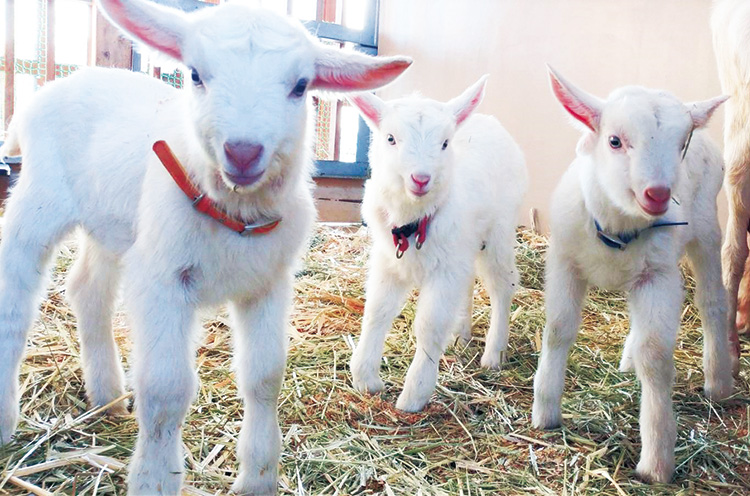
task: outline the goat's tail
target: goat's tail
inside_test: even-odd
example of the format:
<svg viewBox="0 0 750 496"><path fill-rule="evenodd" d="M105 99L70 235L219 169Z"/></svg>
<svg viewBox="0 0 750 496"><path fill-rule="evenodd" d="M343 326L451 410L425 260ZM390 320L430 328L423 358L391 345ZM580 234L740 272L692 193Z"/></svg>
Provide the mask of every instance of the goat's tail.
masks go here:
<svg viewBox="0 0 750 496"><path fill-rule="evenodd" d="M17 119L12 119L7 131L4 143L0 149L0 157L13 156L21 155L21 149L15 123Z"/></svg>

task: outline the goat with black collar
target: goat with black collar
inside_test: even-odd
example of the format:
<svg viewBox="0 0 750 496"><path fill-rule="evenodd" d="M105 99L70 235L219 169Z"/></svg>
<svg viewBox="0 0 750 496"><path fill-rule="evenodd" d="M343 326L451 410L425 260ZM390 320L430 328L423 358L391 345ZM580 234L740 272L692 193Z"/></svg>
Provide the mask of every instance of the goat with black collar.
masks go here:
<svg viewBox="0 0 750 496"><path fill-rule="evenodd" d="M673 355L684 295L678 263L686 251L697 279L697 302L704 328L705 393L712 399L722 399L732 393L732 382L726 294L722 285L720 257L721 233L717 217L716 197L722 184L723 170L720 153L701 130L725 96L685 105L670 93L638 87L625 87L615 91L604 101L576 88L550 69L550 79L554 94L567 111L580 123L584 134L577 145L577 157L565 173L553 196L551 212L551 240L547 257L545 302L547 320L534 390L533 425L539 428L553 428L562 424L561 403L567 357L580 326L582 305L588 286L628 291L631 329L625 344L621 365L623 371L634 370L643 386L640 420L642 450L636 473L647 481L668 482L673 473L676 426L671 406L671 392L675 374Z"/></svg>

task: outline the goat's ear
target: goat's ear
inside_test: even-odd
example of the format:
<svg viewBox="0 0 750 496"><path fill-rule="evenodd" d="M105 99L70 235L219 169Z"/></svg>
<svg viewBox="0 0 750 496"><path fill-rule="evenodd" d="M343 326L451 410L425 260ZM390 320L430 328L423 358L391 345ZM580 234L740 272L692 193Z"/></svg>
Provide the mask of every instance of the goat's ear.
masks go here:
<svg viewBox="0 0 750 496"><path fill-rule="evenodd" d="M476 109L483 99L487 80L490 75L483 75L478 81L468 88L459 96L451 100L446 104L455 116L456 124L459 125Z"/></svg>
<svg viewBox="0 0 750 496"><path fill-rule="evenodd" d="M182 47L185 35L188 28L184 12L173 8L164 7L144 0L98 0L101 11L111 22L132 38L145 44L158 51L178 60L182 60Z"/></svg>
<svg viewBox="0 0 750 496"><path fill-rule="evenodd" d="M372 129L379 129L386 107L385 102L373 94L371 93L358 93L347 97L348 102L358 109L363 118Z"/></svg>
<svg viewBox="0 0 750 496"><path fill-rule="evenodd" d="M730 97L728 96L720 96L708 100L696 102L688 103L686 105L691 116L695 127L698 128L705 126L710 119L714 111Z"/></svg>
<svg viewBox="0 0 750 496"><path fill-rule="evenodd" d="M602 111L604 104L599 98L589 94L573 85L566 80L548 65L547 67L549 75L550 84L555 97L572 117L584 124L588 129L594 132L598 131Z"/></svg>
<svg viewBox="0 0 750 496"><path fill-rule="evenodd" d="M341 92L372 90L381 87L395 79L411 65L412 59L408 57L397 56L393 57L374 57L355 52L321 46L315 64L316 74L310 88Z"/></svg>

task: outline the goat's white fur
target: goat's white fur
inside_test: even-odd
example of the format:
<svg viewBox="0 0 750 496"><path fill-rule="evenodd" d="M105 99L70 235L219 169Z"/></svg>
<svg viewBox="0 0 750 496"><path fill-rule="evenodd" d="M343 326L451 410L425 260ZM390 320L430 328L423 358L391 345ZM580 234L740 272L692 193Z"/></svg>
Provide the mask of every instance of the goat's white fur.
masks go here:
<svg viewBox="0 0 750 496"><path fill-rule="evenodd" d="M724 143L724 157L727 169L724 183L729 205L725 239L722 249L723 277L729 298L729 312L733 317L738 312L738 295L748 290L740 287L748 253L748 226L750 222L750 3L740 0L720 0L715 3L712 18L713 43L723 92L730 96L725 108ZM733 367L735 374L739 372L739 342L736 329L733 325ZM746 316L737 315L737 321L746 325ZM750 308L744 308L739 311L747 314Z"/></svg>
<svg viewBox="0 0 750 496"><path fill-rule="evenodd" d="M242 494L275 494L281 441L276 409L285 363L287 338L285 334L292 295L293 274L316 214L311 193L306 98L290 94L300 79L307 79L309 86L333 90L364 90L382 85L402 72L411 62L405 58L372 58L319 45L299 24L267 11L251 9L235 2L188 15L139 0L99 0L106 14L134 37L198 70L204 83L181 92L147 76L118 70L90 69L43 88L25 113L15 116L5 154L24 153L24 169L7 205L0 257L0 383L0 442L8 443L18 421L18 371L27 334L44 287L42 277L61 237L80 225L82 250L70 276L68 295L78 317L87 394L92 404L105 405L124 393L124 377L110 323L118 278L123 277L125 302L133 330L133 375L136 412L140 428L129 476L129 494L179 494L182 483L181 426L198 386L194 363L198 328L197 309L229 302L235 337L237 383L246 408L238 448L240 471L232 490ZM196 184L232 216L249 220L282 217L280 225L268 234L243 237L195 210L150 149L153 142L165 139ZM232 138L264 144L263 176L253 184L237 187L226 174L228 164L222 146ZM124 401L111 407L116 414L127 411Z"/></svg>
<svg viewBox="0 0 750 496"><path fill-rule="evenodd" d="M577 156L561 180L553 196L551 210L551 237L546 266L546 323L541 354L534 384L533 425L538 428L554 428L562 422L561 401L567 357L580 326L582 305L588 286L628 291L631 324L620 367L625 371L634 369L642 385L640 424L642 450L636 473L645 479L666 483L674 471L675 422L671 406L671 392L674 376L673 352L680 321L683 293L678 264L686 250L697 281L697 303L705 330L704 347L705 393L716 400L728 396L732 390L725 291L722 285L719 252L721 234L716 212L716 197L721 186L723 170L719 152L699 128L705 124L713 111L725 98L684 105L669 93L637 87L620 88L603 101L579 90L551 71L551 83L562 104L588 127L577 148ZM657 185L670 187L674 198L661 220L690 222L687 226L662 227L645 231L622 251L608 247L597 238L593 219L597 219L605 231L613 233L646 228L661 216L648 214L638 205L645 188ZM695 131L685 159L681 162L681 149L693 127ZM621 149L611 149L609 136L619 136L623 144Z"/></svg>
<svg viewBox="0 0 750 496"><path fill-rule="evenodd" d="M514 256L515 232L519 206L527 184L525 164L521 151L508 133L494 117L476 114L467 117L481 101L485 84L485 77L448 104L416 97L384 102L373 95L362 95L350 99L357 105L374 133L370 151L372 177L366 184L362 211L372 236L362 333L350 363L354 386L362 392L375 392L384 388L379 373L385 338L409 291L417 285L420 292L414 327L417 349L396 407L404 411L419 411L428 402L436 384L440 358L452 330L468 341L471 335L471 311L475 269L483 279L491 298L492 312L486 348L481 360L483 367L499 368L508 343L508 323L511 298L518 280ZM410 248L397 260L391 227L407 224L429 214L433 216L424 245L417 251L412 238ZM420 198L409 191L411 174L430 175L429 192ZM388 135L395 136L396 145L388 143ZM442 150L445 139L449 146Z"/></svg>

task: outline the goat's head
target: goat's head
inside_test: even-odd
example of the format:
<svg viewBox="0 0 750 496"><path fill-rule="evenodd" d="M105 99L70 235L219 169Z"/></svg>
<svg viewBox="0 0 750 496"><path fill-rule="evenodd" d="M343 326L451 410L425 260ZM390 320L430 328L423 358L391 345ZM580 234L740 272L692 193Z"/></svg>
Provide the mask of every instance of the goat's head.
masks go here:
<svg viewBox="0 0 750 496"><path fill-rule="evenodd" d="M373 168L373 178L381 178L390 185L398 185L407 197L416 202L436 197L450 179L450 171L454 160L454 148L451 143L458 128L482 101L487 77L484 76L460 95L446 103L417 97L403 98L386 102L372 94L364 93L349 97L349 101L357 108L373 132L370 156Z"/></svg>
<svg viewBox="0 0 750 496"><path fill-rule="evenodd" d="M580 124L585 134L578 143L578 155L590 155L595 166L593 174L611 202L627 215L651 218L658 217L667 212L678 175L677 171L683 159L693 131L706 125L711 115L727 98L723 96L700 102L684 104L668 92L632 86L621 88L611 93L605 101L578 89L549 67L551 87L555 96L569 114Z"/></svg>
<svg viewBox="0 0 750 496"><path fill-rule="evenodd" d="M268 182L292 172L286 169L302 162L296 157L304 148L307 120L307 96L309 90L360 91L384 85L402 73L412 62L406 57L372 57L323 45L309 35L300 23L269 11L234 2L188 14L143 0L99 0L100 5L111 20L130 36L179 61L186 66L191 105L191 125L202 148L227 187L249 192Z"/></svg>

